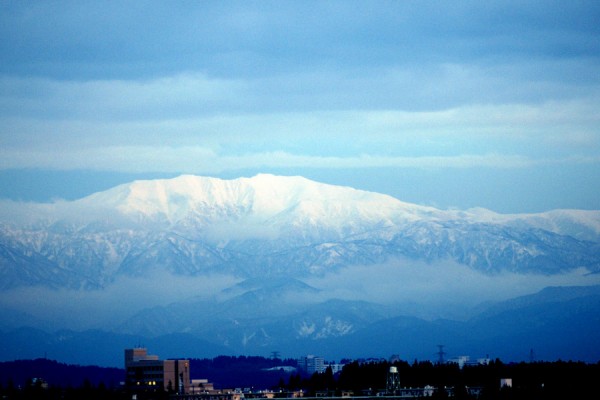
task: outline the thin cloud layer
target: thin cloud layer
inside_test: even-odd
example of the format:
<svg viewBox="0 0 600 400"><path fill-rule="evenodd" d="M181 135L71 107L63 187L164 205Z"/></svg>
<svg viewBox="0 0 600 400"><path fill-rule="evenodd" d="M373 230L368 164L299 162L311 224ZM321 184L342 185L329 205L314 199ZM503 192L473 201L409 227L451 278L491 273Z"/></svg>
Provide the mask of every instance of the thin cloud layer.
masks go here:
<svg viewBox="0 0 600 400"><path fill-rule="evenodd" d="M113 327L143 309L191 299L207 300L236 283L240 280L228 275L215 275L195 277L174 276L167 273L155 271L142 277L122 277L102 290L55 289L40 287L19 288L0 293L0 308L28 313L51 329L84 329ZM0 323L7 323L1 319Z"/></svg>
<svg viewBox="0 0 600 400"><path fill-rule="evenodd" d="M553 276L506 273L495 276L486 275L450 261L430 263L401 259L378 265L354 266L333 273L307 279L306 283L320 291L316 293L287 292L281 299L281 308L294 304L313 304L333 299L370 302L390 306L390 312L400 315L412 315L424 318L464 318L479 305L534 293L548 286L583 286L600 284L600 276L587 274L584 270ZM18 288L0 293L0 307L7 310L22 312L32 316L44 327L52 329L67 328L73 329L112 328L142 310L174 303L185 303L191 301L217 302L229 298L222 291L239 283L240 279L232 276L215 274L195 277L171 275L165 272L155 271L141 277L121 277L101 290L52 289L41 287Z"/></svg>
<svg viewBox="0 0 600 400"><path fill-rule="evenodd" d="M520 156L505 156L497 154L423 157L380 157L368 155L361 155L354 157L331 157L296 155L280 151L234 156L221 156L206 148L198 147L184 147L176 148L170 147L124 146L80 151L64 152L60 159L48 156L44 153L32 151L17 154L5 152L4 164L10 164L15 168L40 168L61 169L94 167L107 170L131 172L141 172L156 171L177 173L208 174L219 174L229 170L233 166L246 169L275 168L327 168L342 169L391 167L414 168L474 168L481 167L504 168L522 168L538 163L596 163L599 159L535 160ZM29 163L32 158L36 159L36 166ZM138 157L128 157L133 153Z"/></svg>
<svg viewBox="0 0 600 400"><path fill-rule="evenodd" d="M600 283L600 276L589 274L584 270L579 270L572 273L551 276L531 274L503 273L499 275L487 275L451 261L428 263L406 259L399 259L383 264L371 266L353 266L323 277L316 277L307 281L310 285L320 289L323 298L339 298L349 300L364 300L382 304L401 305L407 303L416 305L425 315L429 309L440 310L447 306L467 308L486 302L499 301L534 293L548 286L578 286L595 285Z"/></svg>

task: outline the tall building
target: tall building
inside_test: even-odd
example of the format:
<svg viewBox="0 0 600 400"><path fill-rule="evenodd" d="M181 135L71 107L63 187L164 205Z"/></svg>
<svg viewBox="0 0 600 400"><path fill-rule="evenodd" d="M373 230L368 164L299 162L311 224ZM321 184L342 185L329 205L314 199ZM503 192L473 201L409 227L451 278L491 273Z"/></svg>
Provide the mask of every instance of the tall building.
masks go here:
<svg viewBox="0 0 600 400"><path fill-rule="evenodd" d="M126 386L131 389L140 390L148 390L153 391L162 389L180 394L187 394L190 390L190 375L189 360L175 359L160 360L158 356L154 355L148 355L146 348L125 349Z"/></svg>
<svg viewBox="0 0 600 400"><path fill-rule="evenodd" d="M300 368L307 372L307 373L312 375L316 372L320 373L324 372L326 368L324 358L312 355L308 355L301 358L298 363Z"/></svg>

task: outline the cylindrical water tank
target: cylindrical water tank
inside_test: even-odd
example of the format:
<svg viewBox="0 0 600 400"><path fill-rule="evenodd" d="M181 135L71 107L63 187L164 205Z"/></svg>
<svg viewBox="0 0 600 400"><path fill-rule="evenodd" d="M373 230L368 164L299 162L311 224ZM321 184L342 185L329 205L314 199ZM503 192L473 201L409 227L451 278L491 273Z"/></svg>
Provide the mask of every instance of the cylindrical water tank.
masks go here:
<svg viewBox="0 0 600 400"><path fill-rule="evenodd" d="M397 367L393 366L391 366L389 370L390 373L398 373Z"/></svg>

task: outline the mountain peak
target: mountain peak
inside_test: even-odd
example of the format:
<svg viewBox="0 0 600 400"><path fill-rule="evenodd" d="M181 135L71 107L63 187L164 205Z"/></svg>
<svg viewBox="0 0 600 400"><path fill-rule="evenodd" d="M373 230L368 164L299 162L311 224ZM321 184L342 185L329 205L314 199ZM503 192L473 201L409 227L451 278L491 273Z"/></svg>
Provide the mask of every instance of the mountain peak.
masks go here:
<svg viewBox="0 0 600 400"><path fill-rule="evenodd" d="M365 218L371 221L388 219L391 214L396 218L411 219L418 218L418 213L430 213L439 210L404 203L387 195L316 182L299 176L281 176L266 174L259 174L250 178L240 178L229 180L190 175L182 175L172 179L142 180L119 186L109 190L91 195L79 201L89 206L105 207L113 208L126 215L163 219L174 223L194 215L201 215L212 220L217 217L233 218L237 220L249 217L254 219L277 221L315 223L325 217L331 220Z"/></svg>

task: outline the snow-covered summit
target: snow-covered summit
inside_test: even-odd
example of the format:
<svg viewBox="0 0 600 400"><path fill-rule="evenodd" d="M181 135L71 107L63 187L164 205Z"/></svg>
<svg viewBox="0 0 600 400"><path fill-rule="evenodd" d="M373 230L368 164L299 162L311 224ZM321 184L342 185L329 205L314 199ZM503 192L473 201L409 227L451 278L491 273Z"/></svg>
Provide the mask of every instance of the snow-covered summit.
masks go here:
<svg viewBox="0 0 600 400"><path fill-rule="evenodd" d="M19 220L42 226L49 224L71 225L74 229L91 224L110 228L143 224L149 229L178 227L180 232L195 233L207 229L225 229L230 233L244 231L245 238L253 232L261 236L266 228L269 234L294 231L293 235L314 236L327 231L335 237L384 235L388 237L406 229L410 225L418 224L463 226L475 224L522 229L538 229L583 240L600 242L600 210L559 210L530 214L502 214L482 208L463 210L444 210L404 202L388 195L318 182L299 176L282 176L260 174L249 178L223 179L190 175L183 175L170 179L142 180L120 185L75 201L65 201L47 205L13 205L0 216L0 222ZM331 239L332 235L326 235L321 237Z"/></svg>
<svg viewBox="0 0 600 400"><path fill-rule="evenodd" d="M323 223L327 220L335 220L340 223L354 219L383 222L387 221L414 220L426 215L442 214L439 210L402 202L387 195L316 182L299 176L278 176L266 174L260 174L253 177L228 180L190 175L184 175L171 179L149 180L138 181L118 186L109 190L91 195L78 201L91 207L113 208L126 215L142 215L149 218L158 217L172 222L176 222L194 215L212 218L239 218L250 217L262 220L299 221Z"/></svg>

